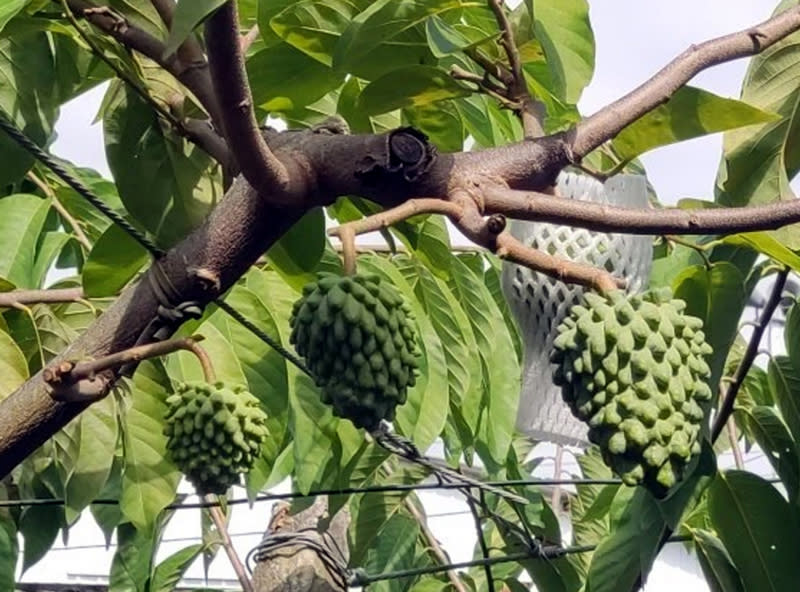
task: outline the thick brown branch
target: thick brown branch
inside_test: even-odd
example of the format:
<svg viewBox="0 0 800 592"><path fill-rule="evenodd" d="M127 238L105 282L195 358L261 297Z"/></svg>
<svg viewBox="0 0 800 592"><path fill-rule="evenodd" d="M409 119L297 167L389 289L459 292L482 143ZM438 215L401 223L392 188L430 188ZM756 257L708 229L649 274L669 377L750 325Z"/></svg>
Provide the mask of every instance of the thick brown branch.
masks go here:
<svg viewBox="0 0 800 592"><path fill-rule="evenodd" d="M713 39L690 47L647 81L628 94L576 125L571 143L574 157L579 160L605 141L613 138L623 129L670 98L674 93L701 71L712 66L757 54L800 28L800 7L793 7L755 26L738 32Z"/></svg>
<svg viewBox="0 0 800 592"><path fill-rule="evenodd" d="M205 60L185 63L175 54L165 57L164 53L165 45L155 37L129 23L107 7L99 7L85 0L67 0L70 9L77 16L85 18L95 26L121 43L156 62L188 88L195 95L214 121L219 121L219 109Z"/></svg>
<svg viewBox="0 0 800 592"><path fill-rule="evenodd" d="M82 288L66 288L62 289L42 290L15 290L7 292L0 292L0 308L14 308L27 305L39 303L53 303L76 302L83 300L84 296Z"/></svg>
<svg viewBox="0 0 800 592"><path fill-rule="evenodd" d="M796 199L776 202L762 206L686 210L674 208L656 209L638 209L619 207L576 200L570 200L534 192L525 192L489 187L484 192L486 213L498 212L516 219L555 223L586 228L594 231L652 235L677 234L723 234L777 229L800 221L800 200Z"/></svg>
<svg viewBox="0 0 800 592"><path fill-rule="evenodd" d="M274 194L287 193L292 179L286 167L272 152L263 137L255 118L252 96L247 78L240 40L236 2L231 0L217 10L206 22L206 39L212 78L221 110L221 120L232 150L243 175L253 187L260 191L268 191ZM304 188L297 188L303 193Z"/></svg>

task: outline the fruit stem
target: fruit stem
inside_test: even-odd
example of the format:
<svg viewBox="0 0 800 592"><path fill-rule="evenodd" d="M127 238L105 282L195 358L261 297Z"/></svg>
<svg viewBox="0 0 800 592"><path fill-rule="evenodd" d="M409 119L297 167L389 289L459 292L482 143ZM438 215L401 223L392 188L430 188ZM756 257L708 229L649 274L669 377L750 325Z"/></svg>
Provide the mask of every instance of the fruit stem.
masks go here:
<svg viewBox="0 0 800 592"><path fill-rule="evenodd" d="M235 572L244 592L255 592L244 566L234 547L227 528L226 519L219 504L220 497L212 494L207 494L203 499L210 504L209 509L209 514L216 527L221 539L223 547Z"/></svg>
<svg viewBox="0 0 800 592"><path fill-rule="evenodd" d="M356 274L356 259L357 257L355 243L355 229L351 226L347 224L341 226L338 233L342 244L342 253L344 269L345 274L351 276Z"/></svg>
<svg viewBox="0 0 800 592"><path fill-rule="evenodd" d="M198 343L196 339L186 339L182 348L194 354L197 358L201 366L206 384L207 383L211 384L216 381L216 375L210 358L207 352Z"/></svg>

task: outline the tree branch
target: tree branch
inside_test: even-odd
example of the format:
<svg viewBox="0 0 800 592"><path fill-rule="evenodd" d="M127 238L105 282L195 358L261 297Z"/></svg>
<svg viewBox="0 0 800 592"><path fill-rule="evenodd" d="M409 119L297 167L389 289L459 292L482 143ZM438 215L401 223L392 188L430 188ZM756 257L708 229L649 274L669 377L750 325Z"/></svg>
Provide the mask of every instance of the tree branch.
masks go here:
<svg viewBox="0 0 800 592"><path fill-rule="evenodd" d="M0 292L0 308L15 308L22 306L39 303L53 303L78 302L84 299L83 288L65 288L63 289L39 290L16 290L5 292Z"/></svg>
<svg viewBox="0 0 800 592"><path fill-rule="evenodd" d="M800 7L794 7L753 27L691 46L638 88L579 123L571 133L572 150L575 160L579 160L605 141L613 138L623 129L663 103L697 74L707 68L737 59L757 54L800 28Z"/></svg>
<svg viewBox="0 0 800 592"><path fill-rule="evenodd" d="M211 503L217 502L213 505L209 506L208 511L214 523L222 541L222 545L227 555L233 569L242 587L243 592L254 592L253 584L248 576L244 565L238 555L229 534L224 513L219 505L218 496L211 494L204 496L204 501Z"/></svg>
<svg viewBox="0 0 800 592"><path fill-rule="evenodd" d="M570 200L542 193L514 191L496 187L487 187L483 192L487 213L501 213L515 219L554 223L586 228L594 231L649 235L678 234L723 234L777 229L800 221L800 200L777 201L767 205L729 208L718 208L686 210L677 208L649 209L626 208L577 200Z"/></svg>
<svg viewBox="0 0 800 592"><path fill-rule="evenodd" d="M515 109L522 121L525 138L535 138L544 135L542 123L543 111L542 105L533 99L529 93L523 71L519 53L515 43L512 27L505 12L503 0L488 0L489 6L495 17L501 32L501 44L508 58L512 77L507 84L508 90L508 97L515 105Z"/></svg>
<svg viewBox="0 0 800 592"><path fill-rule="evenodd" d="M71 229L75 235L76 240L83 246L87 253L91 251L92 245L79 223L69 212L60 201L51 187L45 181L41 179L31 170L26 175L44 194L47 197L51 199L54 208L65 222Z"/></svg>
<svg viewBox="0 0 800 592"><path fill-rule="evenodd" d="M82 17L119 42L156 62L183 84L195 95L214 121L220 121L219 109L205 58L185 64L176 54L164 57L165 44L153 36L129 23L107 6L97 6L85 0L66 0L70 8L77 16Z"/></svg>
<svg viewBox="0 0 800 592"><path fill-rule="evenodd" d="M253 187L260 191L269 191L275 194L286 193L290 188L290 174L286 167L272 152L263 137L255 118L252 96L246 74L238 27L238 15L235 1L230 0L220 8L206 21L206 40L212 79L221 110L221 120L232 150L243 175ZM302 191L306 188L295 188Z"/></svg>

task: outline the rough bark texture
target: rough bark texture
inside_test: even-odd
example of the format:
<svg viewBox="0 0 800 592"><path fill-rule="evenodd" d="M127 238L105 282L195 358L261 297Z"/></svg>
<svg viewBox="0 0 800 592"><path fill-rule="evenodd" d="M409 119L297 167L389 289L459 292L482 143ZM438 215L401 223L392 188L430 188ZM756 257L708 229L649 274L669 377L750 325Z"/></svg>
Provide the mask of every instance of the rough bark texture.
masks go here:
<svg viewBox="0 0 800 592"><path fill-rule="evenodd" d="M283 546L270 553L264 560L257 563L253 571L253 584L256 592L342 592L346 589L331 572L318 553L306 543L299 542L295 544ZM304 531L304 536L310 538L336 555L340 555L345 562L348 558L347 529L351 518L346 504L332 518L328 514L328 499L320 496L311 506L295 515L289 515L289 504L277 504L273 512L273 517L266 535Z"/></svg>

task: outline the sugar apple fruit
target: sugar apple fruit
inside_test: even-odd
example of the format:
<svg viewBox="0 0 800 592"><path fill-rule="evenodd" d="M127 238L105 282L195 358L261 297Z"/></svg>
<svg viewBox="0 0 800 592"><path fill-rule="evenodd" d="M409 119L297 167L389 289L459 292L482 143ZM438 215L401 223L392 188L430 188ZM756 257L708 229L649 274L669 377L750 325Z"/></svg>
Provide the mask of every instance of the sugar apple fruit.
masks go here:
<svg viewBox="0 0 800 592"><path fill-rule="evenodd" d="M411 309L394 287L373 274L360 274L342 277L330 274L321 274L317 280L305 286L302 297L295 303L290 321L292 328L290 341L305 360L321 391L322 401L332 406L334 415L351 420L356 426L371 430L377 428L382 419L393 420L396 407L406 401L408 387L415 385L418 368L417 356L419 352Z"/></svg>
<svg viewBox="0 0 800 592"><path fill-rule="evenodd" d="M239 483L239 474L248 472L259 454L262 445L267 435L266 415L255 397L240 386L229 387L222 383L189 382L178 385L175 392L166 399L167 406L164 433L168 438L167 449L170 457L201 494L211 493L222 494L232 485Z"/></svg>
<svg viewBox="0 0 800 592"><path fill-rule="evenodd" d="M630 295L617 291L602 295L586 293L582 304L573 307L569 315L558 328L551 359L557 365L553 376L573 414L589 426L588 439L600 447L605 462L628 485L642 484L656 495L662 495L681 479L686 466L701 449L699 437L704 416L704 404L711 400L712 394L706 381L711 371L704 358L712 351L704 336L701 319L683 313L686 303L673 297L669 289L658 289L639 295Z"/></svg>

